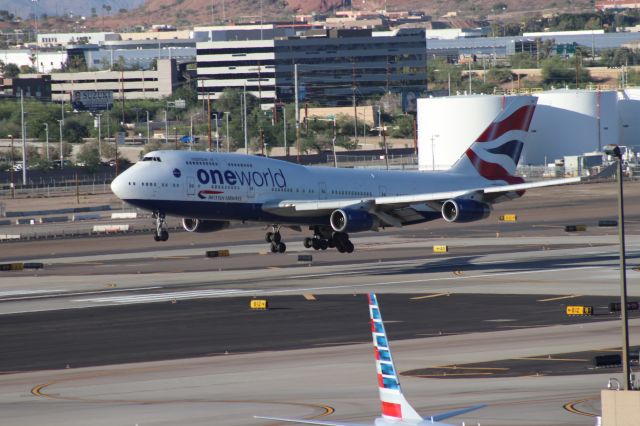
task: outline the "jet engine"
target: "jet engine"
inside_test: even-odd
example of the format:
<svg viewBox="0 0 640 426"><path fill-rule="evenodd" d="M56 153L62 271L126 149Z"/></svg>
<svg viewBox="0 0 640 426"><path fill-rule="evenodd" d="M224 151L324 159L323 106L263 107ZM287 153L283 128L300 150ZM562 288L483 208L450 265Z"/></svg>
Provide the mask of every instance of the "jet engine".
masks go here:
<svg viewBox="0 0 640 426"><path fill-rule="evenodd" d="M206 220L187 218L182 218L182 225L185 230L189 232L202 233L212 232L219 231L228 227L230 222L224 221Z"/></svg>
<svg viewBox="0 0 640 426"><path fill-rule="evenodd" d="M333 211L330 217L330 224L334 231L339 232L358 232L371 230L376 227L377 221L373 216L364 210L344 209L338 209Z"/></svg>
<svg viewBox="0 0 640 426"><path fill-rule="evenodd" d="M442 216L446 222L470 222L480 220L486 218L490 215L491 209L490 205L488 204L473 200L465 199L451 199L444 202L442 206Z"/></svg>

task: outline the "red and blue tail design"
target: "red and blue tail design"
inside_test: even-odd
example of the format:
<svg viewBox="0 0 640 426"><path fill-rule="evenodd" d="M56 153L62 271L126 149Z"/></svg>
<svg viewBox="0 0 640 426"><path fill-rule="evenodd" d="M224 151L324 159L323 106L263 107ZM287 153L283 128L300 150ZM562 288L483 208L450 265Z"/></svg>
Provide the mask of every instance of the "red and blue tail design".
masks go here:
<svg viewBox="0 0 640 426"><path fill-rule="evenodd" d="M489 181L503 181L509 184L517 184L525 182L522 178L514 176L516 168L520 158L536 106L537 98L530 96L519 96L512 99L504 109L467 150L451 169L454 172L469 175L478 175Z"/></svg>
<svg viewBox="0 0 640 426"><path fill-rule="evenodd" d="M388 340L375 294L371 292L368 296L369 300L369 307L378 382L379 393L381 402L382 417L387 420L392 420L419 421L423 419L410 405L404 397L401 390L398 375L392 358Z"/></svg>

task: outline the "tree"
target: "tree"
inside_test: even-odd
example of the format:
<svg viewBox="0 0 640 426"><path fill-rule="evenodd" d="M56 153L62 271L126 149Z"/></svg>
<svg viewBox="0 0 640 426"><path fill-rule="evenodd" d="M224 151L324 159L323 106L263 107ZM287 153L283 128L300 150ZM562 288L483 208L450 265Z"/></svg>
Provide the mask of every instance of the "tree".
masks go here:
<svg viewBox="0 0 640 426"><path fill-rule="evenodd" d="M3 64L2 71L5 78L13 78L17 77L20 73L20 68L15 64L13 63Z"/></svg>
<svg viewBox="0 0 640 426"><path fill-rule="evenodd" d="M98 146L96 142L88 142L82 145L76 157L78 162L81 163L90 170L95 170L99 167L101 160L99 154Z"/></svg>
<svg viewBox="0 0 640 426"><path fill-rule="evenodd" d="M573 83L575 84L577 75L579 84L580 83L590 82L590 74L588 70L581 67L582 66L576 67L576 61L580 60L579 56L572 58L572 61L566 61L561 58L556 56L545 60L542 65L541 75L545 84L558 84L565 85Z"/></svg>
<svg viewBox="0 0 640 426"><path fill-rule="evenodd" d="M242 122L242 118L243 112L241 107L243 94L239 89L225 89L214 105L215 109L219 112L229 112L231 119L229 125L230 143L231 149L236 149L244 144L244 130ZM247 127L249 139L255 139L258 135L258 126L263 114L258 103L258 99L254 95L247 94Z"/></svg>
<svg viewBox="0 0 640 426"><path fill-rule="evenodd" d="M85 137L89 136L89 132L88 127L84 124L76 120L68 119L65 122L63 129L63 136L66 141L70 143L81 143Z"/></svg>

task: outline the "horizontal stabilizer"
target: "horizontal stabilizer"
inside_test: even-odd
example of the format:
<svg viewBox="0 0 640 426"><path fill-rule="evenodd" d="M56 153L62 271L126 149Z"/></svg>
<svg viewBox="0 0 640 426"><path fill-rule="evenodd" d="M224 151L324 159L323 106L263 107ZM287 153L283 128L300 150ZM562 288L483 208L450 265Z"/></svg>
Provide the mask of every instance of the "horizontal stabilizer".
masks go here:
<svg viewBox="0 0 640 426"><path fill-rule="evenodd" d="M449 411L437 414L429 417L428 420L439 421L444 420L448 418L460 415L468 412L473 411L486 407L486 404L480 404L468 407Z"/></svg>

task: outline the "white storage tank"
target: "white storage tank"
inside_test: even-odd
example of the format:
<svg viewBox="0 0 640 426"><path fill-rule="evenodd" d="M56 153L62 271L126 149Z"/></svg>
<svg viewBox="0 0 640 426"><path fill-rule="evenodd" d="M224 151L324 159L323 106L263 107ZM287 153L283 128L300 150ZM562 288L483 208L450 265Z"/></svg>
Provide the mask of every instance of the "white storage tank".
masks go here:
<svg viewBox="0 0 640 426"><path fill-rule="evenodd" d="M486 128L507 104L515 98L508 96L482 95L471 96L458 96L435 98L424 98L418 99L417 119L418 125L418 155L419 169L423 171L447 169L457 161L471 144Z"/></svg>
<svg viewBox="0 0 640 426"><path fill-rule="evenodd" d="M618 116L617 93L613 91L557 90L535 94L538 98L538 104L530 128L530 134L524 149L521 164L539 165L557 158L572 155L579 155L586 152L597 151L604 145L620 143L620 124Z"/></svg>
<svg viewBox="0 0 640 426"><path fill-rule="evenodd" d="M519 165L541 165L568 155L577 155L598 150L606 144L640 145L640 140L634 143L621 143L621 133L629 140L636 139L638 132L632 130L639 106L630 100L621 119L617 91L558 90L536 93L538 103L530 126L530 130ZM516 96L477 95L419 99L417 112L419 161L420 171L449 169L498 114Z"/></svg>
<svg viewBox="0 0 640 426"><path fill-rule="evenodd" d="M640 118L640 88L637 87L633 88L628 88L619 94L618 107L621 128L620 141L620 145L631 147L636 147L640 146L640 123L638 119Z"/></svg>

